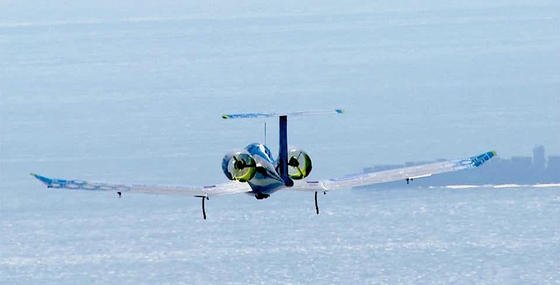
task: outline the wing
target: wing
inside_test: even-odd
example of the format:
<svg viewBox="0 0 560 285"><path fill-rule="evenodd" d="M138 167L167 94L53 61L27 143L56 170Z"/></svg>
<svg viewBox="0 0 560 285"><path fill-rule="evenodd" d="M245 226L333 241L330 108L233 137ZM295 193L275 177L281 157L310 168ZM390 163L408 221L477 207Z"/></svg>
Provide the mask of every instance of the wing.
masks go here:
<svg viewBox="0 0 560 285"><path fill-rule="evenodd" d="M131 185L89 182L81 180L71 180L50 178L32 173L30 174L47 186L48 188L57 189L82 190L97 191L131 192L138 193L165 194L169 195L200 196L206 197L250 192L252 188L246 183L242 183L234 181L226 183L199 187L177 186L140 185Z"/></svg>
<svg viewBox="0 0 560 285"><path fill-rule="evenodd" d="M382 171L352 175L341 178L318 181L296 181L295 185L289 190L310 191L326 191L351 188L356 187L403 180L409 181L414 179L428 177L437 174L456 171L466 169L479 167L496 155L496 151L490 151L477 156L461 160L443 161L420 165Z"/></svg>

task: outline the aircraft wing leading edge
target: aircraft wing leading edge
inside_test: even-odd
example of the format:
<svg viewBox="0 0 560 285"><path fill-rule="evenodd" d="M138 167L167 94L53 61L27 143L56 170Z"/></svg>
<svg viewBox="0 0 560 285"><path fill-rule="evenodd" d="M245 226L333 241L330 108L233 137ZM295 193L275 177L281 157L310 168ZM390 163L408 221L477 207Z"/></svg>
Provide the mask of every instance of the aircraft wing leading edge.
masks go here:
<svg viewBox="0 0 560 285"><path fill-rule="evenodd" d="M480 155L461 160L455 160L443 161L401 168L368 173L358 174L344 177L319 181L297 181L290 190L309 191L326 191L344 189L397 181L411 181L415 179L427 177L437 174L462 170L466 169L479 167L487 161L496 156L496 151L490 151Z"/></svg>
<svg viewBox="0 0 560 285"><path fill-rule="evenodd" d="M143 193L172 195L193 196L202 196L207 197L250 192L252 188L246 183L242 183L234 181L213 185L199 187L179 186L147 185L132 185L90 182L79 180L74 180L51 178L32 173L30 174L43 183L49 188L54 189L83 190L96 191L103 191Z"/></svg>
<svg viewBox="0 0 560 285"><path fill-rule="evenodd" d="M302 180L295 181L294 187L284 189L299 191L326 191L352 188L402 180L405 181L432 176L432 175L479 167L496 155L496 152L490 151L477 156L461 160L451 160L382 171L376 172L359 174L338 178L318 181ZM179 186L145 185L131 185L91 182L80 180L74 180L51 178L32 173L30 174L51 189L85 190L92 191L105 191L143 193L173 195L204 197L208 197L251 192L252 190L248 183L243 183L234 181L213 185L199 187Z"/></svg>

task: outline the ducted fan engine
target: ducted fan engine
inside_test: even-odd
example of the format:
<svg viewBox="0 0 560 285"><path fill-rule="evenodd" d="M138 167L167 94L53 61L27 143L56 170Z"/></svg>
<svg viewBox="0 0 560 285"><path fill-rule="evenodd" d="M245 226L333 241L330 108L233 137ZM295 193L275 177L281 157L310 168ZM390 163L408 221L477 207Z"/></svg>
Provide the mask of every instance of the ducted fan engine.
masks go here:
<svg viewBox="0 0 560 285"><path fill-rule="evenodd" d="M297 149L290 149L288 153L288 173L291 179L295 180L299 180L304 178L308 176L311 172L312 168L312 162L310 156L305 152L301 150Z"/></svg>
<svg viewBox="0 0 560 285"><path fill-rule="evenodd" d="M256 171L256 162L252 156L248 153L244 152L238 152L234 153L225 155L222 161L222 169L227 178L231 180L236 180L240 182L247 182L252 179L255 175Z"/></svg>

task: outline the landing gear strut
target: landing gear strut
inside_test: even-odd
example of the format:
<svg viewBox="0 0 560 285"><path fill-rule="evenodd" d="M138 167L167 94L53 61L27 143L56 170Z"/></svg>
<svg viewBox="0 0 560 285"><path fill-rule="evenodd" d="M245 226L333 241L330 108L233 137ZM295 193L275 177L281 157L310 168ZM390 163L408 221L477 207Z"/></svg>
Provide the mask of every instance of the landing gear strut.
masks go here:
<svg viewBox="0 0 560 285"><path fill-rule="evenodd" d="M316 214L319 215L319 210L317 197L318 193L319 192L315 191L314 198L315 204ZM324 191L323 194L326 195L326 191Z"/></svg>
<svg viewBox="0 0 560 285"><path fill-rule="evenodd" d="M318 195L317 191L315 191L314 198L315 204L316 214L319 215L319 210L317 198L317 193Z"/></svg>
<svg viewBox="0 0 560 285"><path fill-rule="evenodd" d="M209 200L210 199L206 196L202 195L196 195L198 196L194 196L197 197L202 198L202 209L203 219L206 220L207 218L206 212L205 209L205 200Z"/></svg>

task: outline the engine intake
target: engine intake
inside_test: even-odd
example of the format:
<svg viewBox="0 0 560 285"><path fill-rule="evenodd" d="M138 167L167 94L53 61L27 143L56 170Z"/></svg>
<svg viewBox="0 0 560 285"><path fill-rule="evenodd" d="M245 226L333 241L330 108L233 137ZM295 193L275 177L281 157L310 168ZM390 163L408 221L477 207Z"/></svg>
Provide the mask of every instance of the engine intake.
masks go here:
<svg viewBox="0 0 560 285"><path fill-rule="evenodd" d="M288 153L288 173L291 179L298 180L305 178L311 173L312 167L312 162L310 157L307 153L302 150L296 149L290 149Z"/></svg>
<svg viewBox="0 0 560 285"><path fill-rule="evenodd" d="M222 169L227 178L231 180L236 180L242 182L247 182L252 179L255 175L256 171L256 162L252 156L248 153L244 152L238 152L234 153L225 155L222 161Z"/></svg>

